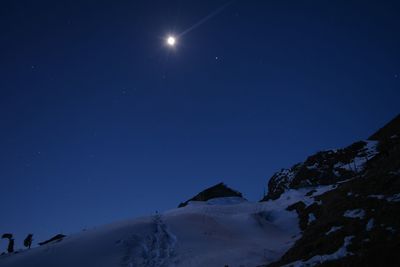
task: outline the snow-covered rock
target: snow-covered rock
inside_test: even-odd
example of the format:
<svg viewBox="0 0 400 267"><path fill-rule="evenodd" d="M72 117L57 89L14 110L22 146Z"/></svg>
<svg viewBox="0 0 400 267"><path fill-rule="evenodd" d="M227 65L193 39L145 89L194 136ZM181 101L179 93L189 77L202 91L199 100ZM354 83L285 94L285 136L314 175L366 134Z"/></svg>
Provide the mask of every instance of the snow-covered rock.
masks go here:
<svg viewBox="0 0 400 267"><path fill-rule="evenodd" d="M346 210L344 214L344 217L352 218L356 218L363 219L365 215L365 211L361 209L356 209L352 210Z"/></svg>
<svg viewBox="0 0 400 267"><path fill-rule="evenodd" d="M337 231L343 228L342 226L334 226L332 227L331 227L329 231L324 234L328 235Z"/></svg>
<svg viewBox="0 0 400 267"><path fill-rule="evenodd" d="M346 180L363 171L366 163L378 154L377 146L378 142L371 140L363 140L355 143L343 149L331 150L319 152L309 157L303 162L299 163L288 169L283 169L273 175L269 181L268 186L269 190L267 195L264 200L278 198L284 192L289 189L296 189L309 186L326 185Z"/></svg>

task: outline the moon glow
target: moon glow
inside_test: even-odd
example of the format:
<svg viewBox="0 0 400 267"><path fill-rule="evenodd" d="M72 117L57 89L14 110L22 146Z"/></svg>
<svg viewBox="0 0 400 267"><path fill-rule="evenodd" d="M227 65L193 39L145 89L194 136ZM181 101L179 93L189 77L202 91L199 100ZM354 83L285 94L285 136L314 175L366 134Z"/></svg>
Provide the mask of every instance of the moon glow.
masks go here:
<svg viewBox="0 0 400 267"><path fill-rule="evenodd" d="M166 40L167 45L172 47L175 46L176 42L176 38L173 36L168 36Z"/></svg>

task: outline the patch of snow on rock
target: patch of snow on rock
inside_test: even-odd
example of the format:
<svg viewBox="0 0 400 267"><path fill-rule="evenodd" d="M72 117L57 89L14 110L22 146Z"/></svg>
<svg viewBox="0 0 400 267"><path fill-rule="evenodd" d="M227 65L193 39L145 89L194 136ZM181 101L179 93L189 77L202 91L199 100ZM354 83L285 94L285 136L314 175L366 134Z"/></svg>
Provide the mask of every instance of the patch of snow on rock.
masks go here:
<svg viewBox="0 0 400 267"><path fill-rule="evenodd" d="M386 198L387 201L392 202L399 202L400 200L400 193L396 194L395 194L391 196Z"/></svg>
<svg viewBox="0 0 400 267"><path fill-rule="evenodd" d="M308 224L309 224L316 220L316 218L314 214L313 213L309 213L308 216Z"/></svg>
<svg viewBox="0 0 400 267"><path fill-rule="evenodd" d="M377 146L378 142L374 141L367 140L363 142L367 143L364 147L351 162L347 163L338 162L338 163L334 165L334 168L340 168L344 169L358 173L364 169L365 163L374 157L378 154Z"/></svg>
<svg viewBox="0 0 400 267"><path fill-rule="evenodd" d="M344 242L342 247L341 247L335 252L331 254L321 255L317 255L311 258L306 261L296 261L283 266L286 267L296 267L311 266L315 266L322 263L333 260L336 260L347 256L352 255L352 253L347 251L347 247L351 244L351 240L355 237L353 236L349 236L344 238Z"/></svg>
<svg viewBox="0 0 400 267"><path fill-rule="evenodd" d="M332 228L327 232L324 234L328 235L339 230L343 228L343 226L332 226L334 227L330 227Z"/></svg>
<svg viewBox="0 0 400 267"><path fill-rule="evenodd" d="M374 226L374 220L372 217L368 222L366 226L366 230L369 231L371 231Z"/></svg>
<svg viewBox="0 0 400 267"><path fill-rule="evenodd" d="M385 198L385 196L383 195L369 195L368 198L375 198L381 200Z"/></svg>
<svg viewBox="0 0 400 267"><path fill-rule="evenodd" d="M312 170L317 169L319 167L318 163L314 163L314 164L310 166L306 166L307 169Z"/></svg>
<svg viewBox="0 0 400 267"><path fill-rule="evenodd" d="M365 211L362 209L356 209L352 210L349 210L345 211L344 216L350 218L356 218L363 219L365 215Z"/></svg>
<svg viewBox="0 0 400 267"><path fill-rule="evenodd" d="M334 189L338 186L336 185L324 185L322 186L308 187L296 189L289 189L284 192L278 199L274 200L267 201L266 203L270 202L285 208L297 202L302 201L307 207L315 203L320 204L322 203L314 198ZM311 196L307 196L308 193L314 189L314 192Z"/></svg>

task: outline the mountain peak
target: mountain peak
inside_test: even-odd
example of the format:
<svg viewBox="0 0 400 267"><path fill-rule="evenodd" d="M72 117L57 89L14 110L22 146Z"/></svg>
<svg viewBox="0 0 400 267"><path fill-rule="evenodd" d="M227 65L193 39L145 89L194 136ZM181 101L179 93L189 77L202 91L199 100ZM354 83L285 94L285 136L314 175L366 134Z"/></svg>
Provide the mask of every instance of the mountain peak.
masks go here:
<svg viewBox="0 0 400 267"><path fill-rule="evenodd" d="M400 114L398 115L388 123L368 138L370 140L379 140L388 139L396 135L399 136L400 136Z"/></svg>
<svg viewBox="0 0 400 267"><path fill-rule="evenodd" d="M202 191L192 198L182 203L180 203L178 207L183 207L187 205L190 201L207 201L214 198L227 197L242 197L241 193L228 187L228 186L221 182L217 184Z"/></svg>

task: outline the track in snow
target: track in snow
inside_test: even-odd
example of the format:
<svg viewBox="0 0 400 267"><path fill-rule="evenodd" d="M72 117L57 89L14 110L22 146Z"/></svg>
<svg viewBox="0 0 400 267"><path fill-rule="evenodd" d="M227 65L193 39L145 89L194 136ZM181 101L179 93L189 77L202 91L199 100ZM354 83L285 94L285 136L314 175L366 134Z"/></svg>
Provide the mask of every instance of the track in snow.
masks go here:
<svg viewBox="0 0 400 267"><path fill-rule="evenodd" d="M124 254L121 266L126 267L146 266L147 267L163 267L172 265L175 257L175 252L174 250L176 242L176 237L169 230L167 226L162 219L161 215L158 214L153 217L154 232L143 238L137 235L133 235L130 239L122 241L122 245L124 246Z"/></svg>

